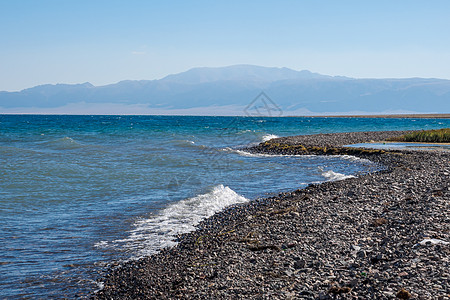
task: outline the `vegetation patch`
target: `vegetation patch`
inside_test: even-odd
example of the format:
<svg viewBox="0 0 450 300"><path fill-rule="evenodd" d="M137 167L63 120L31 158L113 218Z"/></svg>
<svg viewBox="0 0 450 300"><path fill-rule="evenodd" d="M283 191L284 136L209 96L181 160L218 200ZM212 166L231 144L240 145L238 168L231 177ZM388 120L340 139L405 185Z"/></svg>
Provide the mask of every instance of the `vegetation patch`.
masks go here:
<svg viewBox="0 0 450 300"><path fill-rule="evenodd" d="M385 150L373 149L358 148L348 147L320 147L314 146L310 147L306 147L302 145L295 145L271 142L260 143L260 147L265 150L266 150L270 153L271 152L288 155L303 154L329 155L353 155L364 154L368 155L377 154L381 154L386 152Z"/></svg>
<svg viewBox="0 0 450 300"><path fill-rule="evenodd" d="M437 143L450 143L450 128L443 128L445 129L431 130L425 130L417 132L406 134L401 136L388 139L388 141L405 142L414 142Z"/></svg>

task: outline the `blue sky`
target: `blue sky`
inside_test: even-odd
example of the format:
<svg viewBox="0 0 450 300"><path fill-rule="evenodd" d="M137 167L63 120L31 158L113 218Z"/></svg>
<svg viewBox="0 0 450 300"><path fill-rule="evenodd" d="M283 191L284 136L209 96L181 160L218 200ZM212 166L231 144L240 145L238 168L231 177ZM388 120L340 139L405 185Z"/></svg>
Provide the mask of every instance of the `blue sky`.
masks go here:
<svg viewBox="0 0 450 300"><path fill-rule="evenodd" d="M341 75L360 78L407 77L433 77L450 79L450 1L311 1L189 1L39 0L0 0L0 90L14 91L44 83L77 83L90 82L95 85L104 85L127 79L159 79L169 74L181 72L193 67L208 66L214 67L238 64L252 64L265 66L286 67L298 70L306 69L328 75Z"/></svg>

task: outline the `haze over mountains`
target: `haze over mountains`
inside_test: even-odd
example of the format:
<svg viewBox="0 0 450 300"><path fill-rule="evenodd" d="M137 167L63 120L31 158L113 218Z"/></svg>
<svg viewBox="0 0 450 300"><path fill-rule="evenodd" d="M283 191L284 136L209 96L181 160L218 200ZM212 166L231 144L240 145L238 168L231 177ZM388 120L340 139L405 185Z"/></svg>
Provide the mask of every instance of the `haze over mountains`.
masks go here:
<svg viewBox="0 0 450 300"><path fill-rule="evenodd" d="M398 113L414 112L421 113L450 113L450 80L417 78L397 79L359 79L337 76L323 75L304 70L298 71L286 68L272 68L248 65L236 65L227 67L213 68L195 68L182 73L170 75L158 80L122 81L115 84L96 87L89 83L70 85L66 84L42 85L16 92L0 92L0 113L33 113L140 114L183 114L206 115L245 115L247 106L253 103L256 98L262 91L271 99L270 103L277 106L280 115L297 115Z"/></svg>

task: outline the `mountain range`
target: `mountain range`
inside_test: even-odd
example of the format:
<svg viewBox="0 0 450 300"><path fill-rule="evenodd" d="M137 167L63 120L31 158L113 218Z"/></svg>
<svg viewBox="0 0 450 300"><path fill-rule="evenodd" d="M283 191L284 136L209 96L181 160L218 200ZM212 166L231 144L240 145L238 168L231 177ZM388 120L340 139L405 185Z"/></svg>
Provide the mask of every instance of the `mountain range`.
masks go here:
<svg viewBox="0 0 450 300"><path fill-rule="evenodd" d="M101 113L164 114L240 115L249 114L248 109L253 109L256 104L262 106L269 104L276 107L279 115L310 115L359 113L363 114L396 113L450 113L450 80L427 78L382 79L359 79L340 76L329 76L311 72L306 70L298 71L287 68L273 68L249 65L235 65L226 67L212 68L195 68L181 73L170 75L158 80L128 80L104 86L95 86L89 83L71 84L42 85L16 92L0 92L0 113ZM258 99L262 94L264 99Z"/></svg>

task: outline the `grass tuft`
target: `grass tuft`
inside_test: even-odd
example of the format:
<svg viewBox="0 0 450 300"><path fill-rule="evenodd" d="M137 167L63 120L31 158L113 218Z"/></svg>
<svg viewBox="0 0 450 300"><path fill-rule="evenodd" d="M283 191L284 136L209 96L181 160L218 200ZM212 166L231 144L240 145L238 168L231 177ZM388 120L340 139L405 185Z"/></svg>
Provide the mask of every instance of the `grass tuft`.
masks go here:
<svg viewBox="0 0 450 300"><path fill-rule="evenodd" d="M408 134L401 136L388 139L388 141L407 142L417 142L440 143L450 143L450 128L443 128L445 129L431 130L425 130Z"/></svg>

